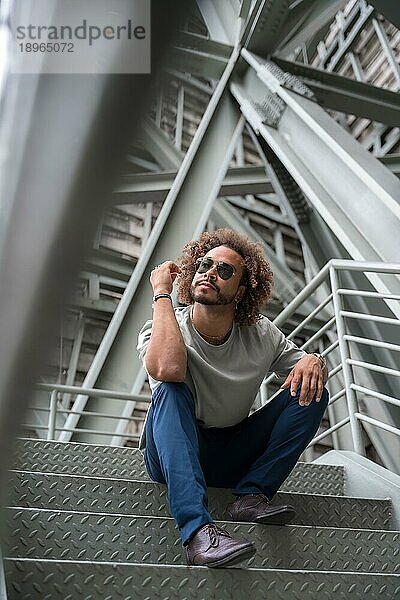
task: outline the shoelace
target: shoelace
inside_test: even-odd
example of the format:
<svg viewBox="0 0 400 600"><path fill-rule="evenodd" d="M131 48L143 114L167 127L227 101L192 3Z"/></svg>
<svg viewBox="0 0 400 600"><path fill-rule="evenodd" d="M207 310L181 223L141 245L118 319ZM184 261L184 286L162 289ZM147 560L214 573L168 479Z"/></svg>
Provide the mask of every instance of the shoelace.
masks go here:
<svg viewBox="0 0 400 600"><path fill-rule="evenodd" d="M212 547L218 547L219 542L218 537L220 536L231 537L227 532L216 525L212 523L206 526L206 530L210 538L210 543Z"/></svg>

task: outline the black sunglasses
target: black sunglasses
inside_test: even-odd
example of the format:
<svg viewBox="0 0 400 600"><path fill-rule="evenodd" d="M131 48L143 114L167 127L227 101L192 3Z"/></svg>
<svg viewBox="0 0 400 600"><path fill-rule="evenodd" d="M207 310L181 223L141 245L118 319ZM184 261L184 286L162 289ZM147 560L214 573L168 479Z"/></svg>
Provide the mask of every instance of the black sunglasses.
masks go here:
<svg viewBox="0 0 400 600"><path fill-rule="evenodd" d="M215 261L210 257L204 257L196 260L195 264L197 273L205 273L209 270L215 265L216 265L217 272L220 278L224 280L228 280L233 276L235 272L235 268L231 264L221 261Z"/></svg>

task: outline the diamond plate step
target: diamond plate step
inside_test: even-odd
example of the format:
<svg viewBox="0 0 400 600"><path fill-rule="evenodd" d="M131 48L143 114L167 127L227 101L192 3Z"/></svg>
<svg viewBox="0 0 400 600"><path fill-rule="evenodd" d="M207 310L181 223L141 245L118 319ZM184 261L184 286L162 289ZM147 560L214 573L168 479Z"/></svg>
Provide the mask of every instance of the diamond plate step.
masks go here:
<svg viewBox="0 0 400 600"><path fill-rule="evenodd" d="M9 505L30 508L47 508L55 510L72 510L113 513L148 516L169 516L166 485L156 483L87 477L59 475L11 471ZM314 525L330 527L347 527L359 529L390 529L391 513L391 501L384 499L372 499L279 492L274 498L272 504L292 504L296 511L295 523L301 525ZM209 488L209 507L215 519L222 520L225 507L232 499L231 491L225 489Z"/></svg>
<svg viewBox="0 0 400 600"><path fill-rule="evenodd" d="M33 599L48 600L83 598L87 600L184 600L239 600L243 598L257 600L302 600L307 599L330 600L350 598L354 600L394 599L400 592L400 581L398 576L390 575L325 572L312 572L231 568L221 569L209 569L205 567L170 566L103 563L85 563L53 561L9 560L5 559L5 568L9 600Z"/></svg>
<svg viewBox="0 0 400 600"><path fill-rule="evenodd" d="M14 464L17 470L105 477L109 477L121 479L150 481L145 467L142 452L136 449L105 446L97 446L89 444L40 441L29 439L20 439L17 443ZM344 495L344 468L340 466L315 464L311 463L298 463L280 490L290 492L338 495Z"/></svg>
<svg viewBox="0 0 400 600"><path fill-rule="evenodd" d="M18 558L93 561L108 561L159 564L187 564L177 528L173 520L159 517L136 517L29 509L8 509L4 511L6 535L9 541L8 546L4 548L7 557ZM277 569L369 572L400 573L400 532L326 528L295 526L276 527L251 524L223 523L223 526L233 535L256 542L257 554L247 562L247 567Z"/></svg>

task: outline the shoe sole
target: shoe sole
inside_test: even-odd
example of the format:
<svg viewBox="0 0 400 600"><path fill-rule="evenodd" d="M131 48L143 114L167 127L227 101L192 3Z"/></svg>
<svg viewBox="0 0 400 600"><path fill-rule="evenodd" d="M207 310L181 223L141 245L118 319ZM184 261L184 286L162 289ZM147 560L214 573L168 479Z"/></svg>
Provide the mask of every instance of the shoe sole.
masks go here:
<svg viewBox="0 0 400 600"><path fill-rule="evenodd" d="M257 518L255 518L253 522L260 524L277 525L283 525L287 524L291 522L295 516L295 511L293 507L287 506L288 507L278 509L275 511L271 510L268 514Z"/></svg>
<svg viewBox="0 0 400 600"><path fill-rule="evenodd" d="M236 551L231 554L220 559L203 565L201 566L205 566L213 568L232 566L249 559L256 553L256 549L254 545L246 547Z"/></svg>

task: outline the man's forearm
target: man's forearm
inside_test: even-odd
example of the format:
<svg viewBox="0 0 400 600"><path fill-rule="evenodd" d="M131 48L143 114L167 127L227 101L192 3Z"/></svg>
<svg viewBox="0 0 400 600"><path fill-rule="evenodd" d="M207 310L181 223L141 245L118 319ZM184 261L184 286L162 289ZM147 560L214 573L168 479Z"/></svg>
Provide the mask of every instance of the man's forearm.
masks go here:
<svg viewBox="0 0 400 600"><path fill-rule="evenodd" d="M146 367L149 374L155 379L161 381L183 381L186 375L187 361L187 356L186 347L178 324L175 315L171 301L167 298L161 298L154 302L152 331L146 355Z"/></svg>

